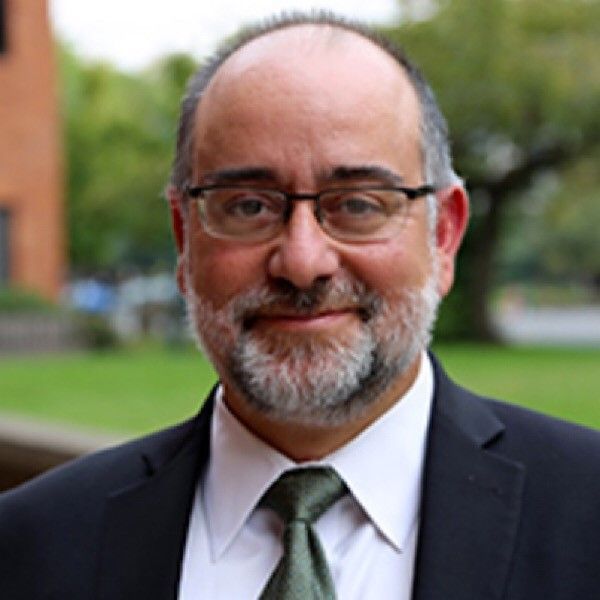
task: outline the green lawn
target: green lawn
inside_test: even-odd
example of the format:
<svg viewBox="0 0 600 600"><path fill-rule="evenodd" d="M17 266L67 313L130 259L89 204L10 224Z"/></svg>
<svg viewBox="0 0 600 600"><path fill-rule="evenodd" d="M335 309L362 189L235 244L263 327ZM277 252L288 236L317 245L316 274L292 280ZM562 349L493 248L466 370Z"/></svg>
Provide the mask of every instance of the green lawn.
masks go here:
<svg viewBox="0 0 600 600"><path fill-rule="evenodd" d="M435 349L450 376L456 381L478 393L509 401L545 413L600 429L600 348L504 348L481 346L444 346Z"/></svg>
<svg viewBox="0 0 600 600"><path fill-rule="evenodd" d="M140 433L150 431L181 420L195 413L216 379L211 367L198 352L187 350L169 351L153 348L104 353L63 355L0 359L0 410L53 421L79 424L117 433Z"/></svg>
<svg viewBox="0 0 600 600"><path fill-rule="evenodd" d="M118 433L135 434L149 431L180 420L194 413L215 380L215 376L209 364L194 350L166 351L154 347L103 354L86 354L0 359L0 411L60 422L78 424ZM439 346L436 351L452 377L466 386L478 392L509 400L547 413L600 428L600 349L502 348L471 346Z"/></svg>

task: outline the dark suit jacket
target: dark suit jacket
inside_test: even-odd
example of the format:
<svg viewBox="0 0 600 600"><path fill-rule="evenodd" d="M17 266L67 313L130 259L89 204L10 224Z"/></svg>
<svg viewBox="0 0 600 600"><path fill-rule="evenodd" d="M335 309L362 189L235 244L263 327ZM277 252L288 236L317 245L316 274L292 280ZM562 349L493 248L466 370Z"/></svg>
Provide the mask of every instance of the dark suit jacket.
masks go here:
<svg viewBox="0 0 600 600"><path fill-rule="evenodd" d="M414 589L414 600L590 600L600 598L600 434L474 395L452 383L435 363L436 389L428 446ZM176 597L190 507L198 474L207 461L210 417L213 404L210 399L196 419L140 440L75 461L0 497L0 599L5 600L162 600Z"/></svg>

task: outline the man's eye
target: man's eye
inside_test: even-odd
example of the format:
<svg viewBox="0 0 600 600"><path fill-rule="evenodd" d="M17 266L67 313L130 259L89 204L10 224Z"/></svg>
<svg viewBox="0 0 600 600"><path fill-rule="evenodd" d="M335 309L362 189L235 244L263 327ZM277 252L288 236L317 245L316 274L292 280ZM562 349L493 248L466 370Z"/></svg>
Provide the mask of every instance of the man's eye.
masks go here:
<svg viewBox="0 0 600 600"><path fill-rule="evenodd" d="M262 214L269 211L269 206L267 202L260 198L256 197L242 197L229 200L224 209L225 213L233 217L244 218L260 216Z"/></svg>
<svg viewBox="0 0 600 600"><path fill-rule="evenodd" d="M382 205L376 198L372 198L368 196L352 196L350 197L342 198L335 207L335 211L346 214L348 216L370 216L376 214L378 215L384 213Z"/></svg>

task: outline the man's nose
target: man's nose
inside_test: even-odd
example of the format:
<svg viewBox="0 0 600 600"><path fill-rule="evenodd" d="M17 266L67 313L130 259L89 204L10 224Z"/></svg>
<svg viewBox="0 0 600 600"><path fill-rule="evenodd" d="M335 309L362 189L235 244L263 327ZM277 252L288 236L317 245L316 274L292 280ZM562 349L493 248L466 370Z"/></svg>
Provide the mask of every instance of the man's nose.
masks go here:
<svg viewBox="0 0 600 600"><path fill-rule="evenodd" d="M340 259L334 242L322 229L318 222L314 213L314 206L312 202L300 202L295 204L283 231L277 239L275 248L269 258L268 267L268 272L271 277L286 280L299 289L309 289L317 280L332 277L340 265Z"/></svg>

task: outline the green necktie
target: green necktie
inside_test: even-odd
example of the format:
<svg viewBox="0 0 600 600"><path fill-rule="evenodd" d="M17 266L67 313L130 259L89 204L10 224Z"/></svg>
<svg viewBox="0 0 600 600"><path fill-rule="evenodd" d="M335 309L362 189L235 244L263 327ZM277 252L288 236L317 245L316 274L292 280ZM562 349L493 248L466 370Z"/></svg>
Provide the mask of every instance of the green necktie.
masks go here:
<svg viewBox="0 0 600 600"><path fill-rule="evenodd" d="M312 525L323 513L347 492L345 485L332 468L305 468L284 473L269 489L262 498L260 505L274 510L281 518L285 525L283 536L283 555L260 596L260 600L335 600L335 591L322 546Z"/></svg>

